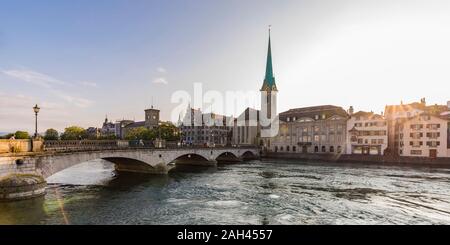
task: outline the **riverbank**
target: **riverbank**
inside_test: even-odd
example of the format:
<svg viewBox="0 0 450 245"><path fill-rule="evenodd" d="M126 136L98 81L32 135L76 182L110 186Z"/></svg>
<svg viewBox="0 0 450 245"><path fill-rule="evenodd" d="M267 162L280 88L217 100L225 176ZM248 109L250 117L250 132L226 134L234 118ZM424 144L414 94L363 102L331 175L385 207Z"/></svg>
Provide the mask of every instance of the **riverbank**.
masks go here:
<svg viewBox="0 0 450 245"><path fill-rule="evenodd" d="M436 167L450 167L450 158L435 158L413 157L392 156L370 155L358 155L336 154L313 154L291 153L278 153L271 152L269 153L265 153L261 156L264 158L271 159L283 159L300 160L308 162L315 162L319 161L324 162L347 163L356 163L387 165L424 165Z"/></svg>

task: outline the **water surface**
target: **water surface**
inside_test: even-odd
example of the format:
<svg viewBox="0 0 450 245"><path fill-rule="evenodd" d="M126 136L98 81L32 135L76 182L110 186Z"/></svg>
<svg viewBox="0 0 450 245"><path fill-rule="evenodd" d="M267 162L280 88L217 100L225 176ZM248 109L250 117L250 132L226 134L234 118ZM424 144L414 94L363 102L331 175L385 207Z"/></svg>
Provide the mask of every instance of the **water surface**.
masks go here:
<svg viewBox="0 0 450 245"><path fill-rule="evenodd" d="M236 164L224 164L214 168L190 167L176 168L167 176L160 176L116 173L110 163L100 160L80 164L48 178L49 185L46 196L42 198L12 203L0 203L0 224L450 224L450 169L436 169L424 167L379 166L347 164L309 163L276 160L247 162Z"/></svg>

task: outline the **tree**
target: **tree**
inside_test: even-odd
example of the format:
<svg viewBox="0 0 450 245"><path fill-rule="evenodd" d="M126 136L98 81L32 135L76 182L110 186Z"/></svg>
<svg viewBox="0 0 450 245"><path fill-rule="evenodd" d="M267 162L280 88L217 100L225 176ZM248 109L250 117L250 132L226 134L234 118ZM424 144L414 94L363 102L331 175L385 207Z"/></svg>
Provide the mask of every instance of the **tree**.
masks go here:
<svg viewBox="0 0 450 245"><path fill-rule="evenodd" d="M73 140L86 139L87 137L87 133L85 129L81 127L77 126L70 126L72 127L65 128L65 130L61 137L62 140Z"/></svg>
<svg viewBox="0 0 450 245"><path fill-rule="evenodd" d="M30 137L29 133L24 131L16 131L15 134L15 139L29 139Z"/></svg>
<svg viewBox="0 0 450 245"><path fill-rule="evenodd" d="M148 129L144 127L139 127L135 128L128 129L125 135L125 139L128 140L138 140L143 139L147 140L147 138L150 134Z"/></svg>
<svg viewBox="0 0 450 245"><path fill-rule="evenodd" d="M158 135L160 135L162 139L169 141L172 141L179 140L180 135L179 134L179 130L175 125L165 123L167 124L162 124L157 128L155 129Z"/></svg>
<svg viewBox="0 0 450 245"><path fill-rule="evenodd" d="M9 133L3 136L0 136L0 139L9 139L15 134L11 133Z"/></svg>
<svg viewBox="0 0 450 245"><path fill-rule="evenodd" d="M47 140L57 140L59 139L59 135L58 131L52 128L48 129L47 129L45 133L44 139Z"/></svg>

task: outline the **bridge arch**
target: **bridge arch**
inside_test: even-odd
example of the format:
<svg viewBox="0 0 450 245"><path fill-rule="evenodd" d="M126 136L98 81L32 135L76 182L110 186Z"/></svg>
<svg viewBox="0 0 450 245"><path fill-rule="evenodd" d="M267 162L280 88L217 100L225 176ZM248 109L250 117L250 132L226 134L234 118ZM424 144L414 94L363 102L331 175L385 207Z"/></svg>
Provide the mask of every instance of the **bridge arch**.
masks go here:
<svg viewBox="0 0 450 245"><path fill-rule="evenodd" d="M241 157L243 160L247 160L256 159L257 157L257 155L253 152L249 150L245 151L241 156Z"/></svg>
<svg viewBox="0 0 450 245"><path fill-rule="evenodd" d="M114 163L117 170L136 172L143 172L159 174L167 174L177 164L182 164L189 160L188 164L193 165L214 166L225 157L227 161L246 160L250 157L257 157L259 153L257 148L239 148L231 147L229 148L185 148L163 149L116 149L94 150L79 151L69 152L65 151L61 152L56 151L32 156L22 157L16 157L24 163L20 166L16 166L15 159L11 161L11 165L14 166L13 171L23 173L26 171L40 174L45 178L63 170L81 163L88 162L97 159L102 159Z"/></svg>
<svg viewBox="0 0 450 245"><path fill-rule="evenodd" d="M208 157L203 154L196 152L198 153L183 153L174 157L174 159L169 161L170 163L174 163L176 165L199 165L204 166L213 165L216 163L211 161Z"/></svg>
<svg viewBox="0 0 450 245"><path fill-rule="evenodd" d="M217 156L215 160L221 162L238 162L242 161L241 158L234 153L229 151L225 151Z"/></svg>

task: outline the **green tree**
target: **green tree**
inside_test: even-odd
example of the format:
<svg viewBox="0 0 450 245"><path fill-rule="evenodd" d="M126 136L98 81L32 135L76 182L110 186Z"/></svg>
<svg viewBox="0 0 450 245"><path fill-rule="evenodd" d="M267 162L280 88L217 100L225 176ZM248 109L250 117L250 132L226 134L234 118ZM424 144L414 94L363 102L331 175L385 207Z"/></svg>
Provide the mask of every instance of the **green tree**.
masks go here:
<svg viewBox="0 0 450 245"><path fill-rule="evenodd" d="M3 136L0 136L0 139L9 139L15 134L11 133L9 133Z"/></svg>
<svg viewBox="0 0 450 245"><path fill-rule="evenodd" d="M47 129L45 133L44 139L47 140L57 140L59 139L59 135L58 131L52 128L48 129Z"/></svg>
<svg viewBox="0 0 450 245"><path fill-rule="evenodd" d="M175 125L165 123L167 124L162 124L157 128L155 129L158 136L160 135L162 139L169 141L179 140L180 135L179 134L179 130Z"/></svg>
<svg viewBox="0 0 450 245"><path fill-rule="evenodd" d="M125 135L125 139L128 140L138 140L143 139L144 141L144 137L149 134L148 129L144 127L139 127L135 128L128 129Z"/></svg>
<svg viewBox="0 0 450 245"><path fill-rule="evenodd" d="M61 137L62 140L71 140L86 139L87 137L87 133L85 129L81 127L77 126L70 126L72 127L65 128L65 130Z"/></svg>
<svg viewBox="0 0 450 245"><path fill-rule="evenodd" d="M29 133L24 131L16 131L15 134L15 139L29 139L30 137Z"/></svg>

